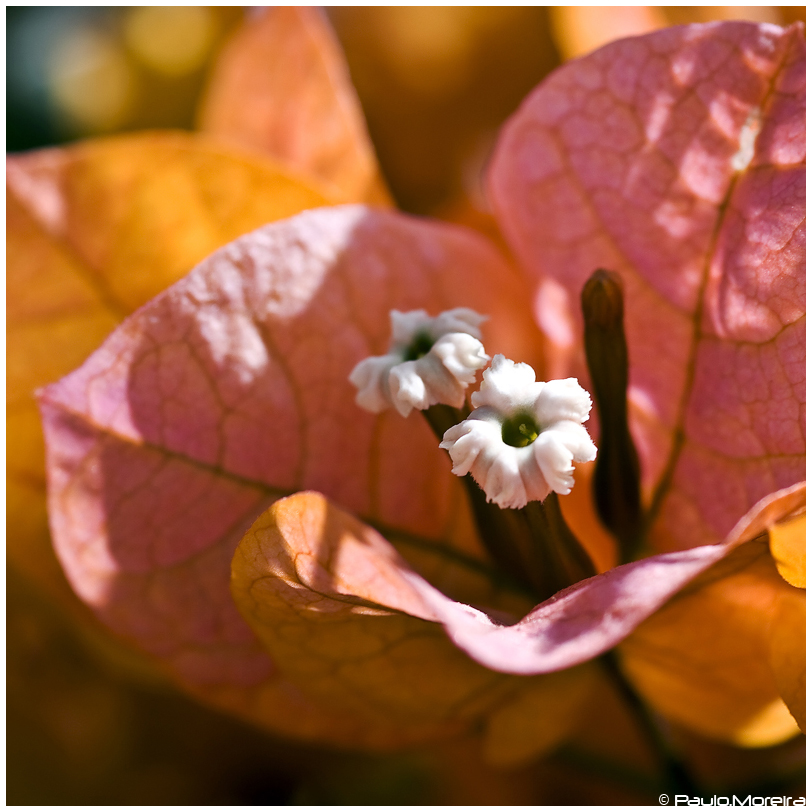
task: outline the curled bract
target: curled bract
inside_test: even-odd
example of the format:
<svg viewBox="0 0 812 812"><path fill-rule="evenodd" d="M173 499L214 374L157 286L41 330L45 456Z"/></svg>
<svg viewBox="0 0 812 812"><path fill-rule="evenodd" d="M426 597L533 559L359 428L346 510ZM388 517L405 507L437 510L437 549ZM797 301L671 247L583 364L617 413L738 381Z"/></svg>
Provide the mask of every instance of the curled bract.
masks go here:
<svg viewBox="0 0 812 812"><path fill-rule="evenodd" d="M470 473L484 491L488 500L503 508L522 508L531 500L543 501L551 491L567 495L573 487L573 462L586 462L595 459L597 450L582 423L587 419L591 408L591 398L574 378L537 383L532 367L523 363L516 363L496 354L490 368L484 372L482 387L470 397L475 409L463 422L446 431L440 447L449 451L453 465L452 472L460 477Z"/></svg>
<svg viewBox="0 0 812 812"><path fill-rule="evenodd" d="M423 309L403 313L393 309L390 313L392 335L389 352L385 355L366 358L356 365L348 378L357 389L356 404L376 414L393 405L404 418L414 409L422 410L439 403L459 408L464 404L466 386L474 382L477 372L487 364L489 357L484 351L479 326L487 318L468 308L456 308L431 318Z"/></svg>

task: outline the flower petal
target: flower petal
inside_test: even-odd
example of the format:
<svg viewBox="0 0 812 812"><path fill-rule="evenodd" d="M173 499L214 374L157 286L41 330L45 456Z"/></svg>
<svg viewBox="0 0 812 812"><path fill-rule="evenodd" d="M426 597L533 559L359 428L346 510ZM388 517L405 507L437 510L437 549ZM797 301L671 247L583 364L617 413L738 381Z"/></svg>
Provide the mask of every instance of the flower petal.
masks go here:
<svg viewBox="0 0 812 812"><path fill-rule="evenodd" d="M431 403L428 382L443 390L443 371L439 364L434 369L427 363L421 363L425 358L418 361L411 361L400 363L391 369L388 376L391 398L398 412L404 417L408 416L412 409L422 410L428 408Z"/></svg>
<svg viewBox="0 0 812 812"><path fill-rule="evenodd" d="M415 334L426 328L432 320L428 313L422 309L405 312L395 310L390 312L392 343L393 347L406 349L412 341Z"/></svg>
<svg viewBox="0 0 812 812"><path fill-rule="evenodd" d="M452 473L459 476L465 475L474 470L480 455L486 455L486 460L479 464L488 464L491 457L490 453L496 442L501 440L501 430L498 422L494 420L476 419L463 421L447 431L439 447L448 451L452 461Z"/></svg>
<svg viewBox="0 0 812 812"><path fill-rule="evenodd" d="M471 401L475 408L486 406L504 414L524 409L530 411L542 388L542 384L537 382L535 371L526 362L515 363L501 354L496 354L491 365L483 374L483 382L478 392L472 394Z"/></svg>
<svg viewBox="0 0 812 812"><path fill-rule="evenodd" d="M577 423L583 423L587 420L592 406L592 402L588 392L581 387L577 379L573 378L553 380L544 383L534 405L534 414L542 427L561 421L573 421Z"/></svg>
<svg viewBox="0 0 812 812"><path fill-rule="evenodd" d="M530 448L541 472L550 489L557 493L566 495L571 491L574 484L573 471L574 473L573 454L566 443L562 441L564 434L553 430L549 430L542 433Z"/></svg>
<svg viewBox="0 0 812 812"><path fill-rule="evenodd" d="M584 462L594 460L597 450L581 424L588 416L592 400L575 380L536 383L534 370L527 364L514 362L497 353L491 367L484 372L482 387L470 398L476 408L460 425L445 432L440 448L448 449L454 463L452 472L458 475L470 472L489 502L494 502L501 508L522 508L531 500L543 501L552 490L562 494L569 494L574 484L573 456ZM538 418L539 414L557 421L550 423ZM455 451L456 443L463 444Z"/></svg>
<svg viewBox="0 0 812 812"><path fill-rule="evenodd" d="M435 327L437 331L437 337L449 333L466 333L477 339L482 340L480 326L488 319L488 315L483 315L469 308L459 307L444 311L438 316L435 322Z"/></svg>
<svg viewBox="0 0 812 812"><path fill-rule="evenodd" d="M355 366L349 376L349 380L358 390L355 400L360 407L373 413L378 413L383 411L391 405L388 386L389 374L393 367L402 362L398 356L390 354L381 356L372 356L364 359Z"/></svg>
<svg viewBox="0 0 812 812"><path fill-rule="evenodd" d="M529 497L522 474L523 458L532 458L531 452L525 449L516 449L503 444L500 453L491 456L486 469L483 464L485 455L480 455L473 472L474 477L485 492L488 501L494 502L501 508L519 508L526 504Z"/></svg>
<svg viewBox="0 0 812 812"><path fill-rule="evenodd" d="M570 420L563 420L550 426L543 434L550 434L558 438L558 441L565 445L575 462L583 463L595 460L597 454L597 450L585 427Z"/></svg>
<svg viewBox="0 0 812 812"><path fill-rule="evenodd" d="M405 418L413 409L424 410L438 403L459 408L464 404L466 386L474 382L478 370L485 366L490 358L484 352L478 325L488 318L466 308L456 308L431 317L423 310L404 312L391 310L392 333L389 353L384 356L374 356L359 363L349 376L349 381L359 388L358 405L376 413L391 405Z"/></svg>
<svg viewBox="0 0 812 812"><path fill-rule="evenodd" d="M467 333L449 333L436 341L429 354L437 357L455 380L468 384L474 383L476 377L476 371L485 366L489 359L484 350L480 341Z"/></svg>

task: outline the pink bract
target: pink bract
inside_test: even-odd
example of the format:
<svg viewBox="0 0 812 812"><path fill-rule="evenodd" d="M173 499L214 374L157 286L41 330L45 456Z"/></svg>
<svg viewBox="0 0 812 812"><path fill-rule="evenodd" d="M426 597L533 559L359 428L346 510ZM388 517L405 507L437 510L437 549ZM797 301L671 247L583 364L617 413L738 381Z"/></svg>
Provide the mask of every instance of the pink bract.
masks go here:
<svg viewBox="0 0 812 812"><path fill-rule="evenodd" d="M531 282L538 321L554 343L553 373L586 378L581 346L580 288L597 267L615 270L625 279L633 431L643 466L644 485L658 511L652 542L663 551L719 541L760 497L805 478L805 326L805 46L802 27L781 28L745 23L717 23L674 28L614 43L559 70L533 92L502 131L490 172L490 188L500 226Z"/></svg>
<svg viewBox="0 0 812 812"><path fill-rule="evenodd" d="M482 238L462 229L355 206L313 210L246 235L215 253L185 278L130 317L78 371L43 391L40 401L48 444L49 506L56 550L76 591L110 626L168 662L182 678L207 682L236 679L249 684L269 674L272 667L234 607L228 590L229 564L237 543L259 513L276 498L304 489L318 489L387 533L417 535L430 543L479 553L460 490L432 433L419 417L407 422L392 412L376 418L358 409L348 375L358 359L387 349L390 308L441 310L460 305L491 314L483 328L485 339L518 354L541 339L522 303L524 291L517 275Z"/></svg>

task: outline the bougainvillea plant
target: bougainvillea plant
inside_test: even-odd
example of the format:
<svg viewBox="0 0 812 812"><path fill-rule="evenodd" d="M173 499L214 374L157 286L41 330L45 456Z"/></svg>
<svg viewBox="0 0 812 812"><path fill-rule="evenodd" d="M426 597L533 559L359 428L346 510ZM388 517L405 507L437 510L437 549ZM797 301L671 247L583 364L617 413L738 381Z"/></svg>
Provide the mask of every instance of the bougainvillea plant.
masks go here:
<svg viewBox="0 0 812 812"><path fill-rule="evenodd" d="M565 739L597 682L607 675L644 709L712 738L750 747L784 742L804 726L805 560L804 44L802 30L739 22L682 27L617 42L557 70L530 95L501 131L488 172L489 197L510 256L470 229L390 211L368 149L358 115L328 40L315 44L312 17L282 9L252 23L242 47L225 55L204 118L207 128L256 151L232 154L199 136L132 136L9 160L11 313L10 366L23 426L31 425L24 385L52 381L54 368L125 318L79 368L37 394L46 443L48 510L54 548L73 589L109 629L142 651L189 693L279 733L344 746L389 749L476 730L491 761L514 764L546 752ZM279 32L302 59L316 47L318 94L272 79L251 83ZM326 158L314 130L288 111L296 98L329 110L346 143ZM288 104L253 101L264 113L241 124L239 100L265 93ZM47 278L57 298L44 305L30 286ZM268 164L262 148L301 174Z"/></svg>

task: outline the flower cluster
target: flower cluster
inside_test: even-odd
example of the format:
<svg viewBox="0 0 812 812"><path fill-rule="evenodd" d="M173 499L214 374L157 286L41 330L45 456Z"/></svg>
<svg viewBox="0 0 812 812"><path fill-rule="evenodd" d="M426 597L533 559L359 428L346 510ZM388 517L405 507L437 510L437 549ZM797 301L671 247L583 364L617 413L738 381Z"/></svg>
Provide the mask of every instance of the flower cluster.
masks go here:
<svg viewBox="0 0 812 812"><path fill-rule="evenodd" d="M533 369L525 363L515 363L498 353L484 372L482 386L470 397L474 409L465 419L445 432L440 447L448 451L453 464L452 473L462 477L470 473L490 501L502 508L521 508L533 500L543 501L550 493L569 494L573 486L573 462L593 461L598 451L582 424L587 420L592 405L590 395L573 379L537 383ZM459 408L464 404L465 390L488 360L481 343L478 327L486 318L466 308L456 308L431 319L423 310L406 313L391 310L392 336L389 354L365 359L354 368L349 379L358 389L357 404L374 413L393 405L405 418L413 408L423 410L438 403Z"/></svg>

